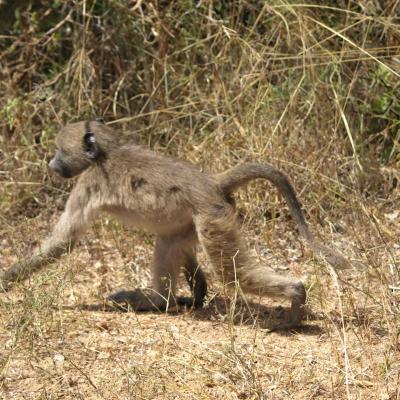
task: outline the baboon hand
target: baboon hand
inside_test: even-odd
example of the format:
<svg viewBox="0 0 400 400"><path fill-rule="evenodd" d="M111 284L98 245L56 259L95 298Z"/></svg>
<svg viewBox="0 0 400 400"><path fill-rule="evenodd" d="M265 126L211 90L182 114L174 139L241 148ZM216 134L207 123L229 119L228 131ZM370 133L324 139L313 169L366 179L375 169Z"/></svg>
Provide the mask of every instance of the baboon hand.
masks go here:
<svg viewBox="0 0 400 400"><path fill-rule="evenodd" d="M2 271L1 273L0 271L0 293L8 291L11 287L11 283L6 277L6 273Z"/></svg>

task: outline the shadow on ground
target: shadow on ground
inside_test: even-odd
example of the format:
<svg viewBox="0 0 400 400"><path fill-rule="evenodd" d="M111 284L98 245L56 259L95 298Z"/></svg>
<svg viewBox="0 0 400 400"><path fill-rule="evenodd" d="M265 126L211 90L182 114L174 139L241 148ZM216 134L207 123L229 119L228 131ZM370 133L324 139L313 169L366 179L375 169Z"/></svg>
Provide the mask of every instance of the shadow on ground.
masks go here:
<svg viewBox="0 0 400 400"><path fill-rule="evenodd" d="M241 298L234 300L220 296L213 296L202 308L194 309L186 307L182 307L168 311L168 315L173 316L184 312L191 313L194 320L208 321L212 322L219 321L223 323L227 323L231 321L235 326L252 326L269 331L274 331L284 335L291 335L295 332L307 335L319 335L323 332L322 328L314 324L313 325L304 323L302 325L292 329L279 329L279 325L285 322L289 314L289 309L281 306L274 307L266 306L257 302L250 301L246 301ZM86 311L107 312L131 312L129 308L116 307L108 302L100 304L79 304L75 306L65 306L64 309L77 309ZM310 313L307 313L306 319L313 320L318 319ZM136 311L137 314L147 313L150 311ZM160 313L165 313L165 311L160 311Z"/></svg>

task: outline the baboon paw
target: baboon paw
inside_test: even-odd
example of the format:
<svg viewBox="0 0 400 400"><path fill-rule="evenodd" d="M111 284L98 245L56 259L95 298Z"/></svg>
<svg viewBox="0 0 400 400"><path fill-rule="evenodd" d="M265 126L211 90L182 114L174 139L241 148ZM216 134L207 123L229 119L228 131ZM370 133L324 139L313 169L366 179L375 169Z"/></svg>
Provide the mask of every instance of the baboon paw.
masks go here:
<svg viewBox="0 0 400 400"><path fill-rule="evenodd" d="M109 296L107 300L111 301L117 308L128 311L128 310L141 311L162 311L171 310L176 308L176 302L169 301L157 293L153 291L149 290L143 290L137 289L135 290L122 290L115 293Z"/></svg>
<svg viewBox="0 0 400 400"><path fill-rule="evenodd" d="M183 306L187 308L199 309L203 307L204 303L204 300L202 299L196 299L192 297L180 296L181 297L177 297L176 301L178 305Z"/></svg>
<svg viewBox="0 0 400 400"><path fill-rule="evenodd" d="M280 331L286 331L295 329L301 326L302 320L302 316L300 315L291 315L284 321L276 324L268 329L269 332Z"/></svg>
<svg viewBox="0 0 400 400"><path fill-rule="evenodd" d="M9 291L10 287L11 289L11 284L4 278L4 274L0 274L0 293Z"/></svg>

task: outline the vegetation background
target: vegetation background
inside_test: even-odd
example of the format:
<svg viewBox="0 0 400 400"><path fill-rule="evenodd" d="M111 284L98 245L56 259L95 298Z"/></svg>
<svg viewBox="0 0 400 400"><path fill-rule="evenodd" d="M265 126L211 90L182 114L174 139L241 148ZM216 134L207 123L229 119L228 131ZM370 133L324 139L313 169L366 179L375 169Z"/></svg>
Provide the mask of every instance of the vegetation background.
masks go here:
<svg viewBox="0 0 400 400"><path fill-rule="evenodd" d="M5 268L30 251L45 235L61 210L73 182L61 180L48 172L46 165L54 149L54 133L65 123L100 116L119 130L124 138L191 161L211 171L219 171L243 161L270 162L289 174L315 231L356 263L354 269L337 274L302 246L286 208L274 189L257 183L238 194L240 215L253 252L271 268L303 278L309 294L307 321L295 332L267 333L268 320L284 316L285 309L270 299L249 303L223 291L203 257L202 262L211 280L210 296L204 309L173 314L140 314L111 311L104 306L104 297L120 285L148 285L153 237L124 228L107 218L100 220L72 254L8 293L0 294L0 397L6 399L352 399L400 400L400 277L399 178L400 156L400 4L398 0L344 0L302 1L273 0L127 1L120 0L0 1L0 267Z"/></svg>

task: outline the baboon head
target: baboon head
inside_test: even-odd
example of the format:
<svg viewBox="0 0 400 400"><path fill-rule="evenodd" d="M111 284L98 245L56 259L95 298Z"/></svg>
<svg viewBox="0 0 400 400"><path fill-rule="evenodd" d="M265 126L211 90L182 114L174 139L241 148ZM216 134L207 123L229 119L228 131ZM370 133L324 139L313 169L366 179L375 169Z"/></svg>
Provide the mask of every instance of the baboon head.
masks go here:
<svg viewBox="0 0 400 400"><path fill-rule="evenodd" d="M98 121L86 121L68 125L59 131L56 138L57 149L54 157L49 164L50 168L64 178L70 178L76 176L81 173L89 167L96 163L100 163L106 159L108 151L115 143L115 135L111 128Z"/></svg>

